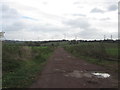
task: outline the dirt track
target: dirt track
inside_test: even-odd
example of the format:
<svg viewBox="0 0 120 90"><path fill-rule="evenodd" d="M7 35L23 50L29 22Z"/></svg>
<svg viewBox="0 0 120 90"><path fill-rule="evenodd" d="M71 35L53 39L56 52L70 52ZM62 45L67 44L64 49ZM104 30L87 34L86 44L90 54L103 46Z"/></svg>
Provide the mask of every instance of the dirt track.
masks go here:
<svg viewBox="0 0 120 90"><path fill-rule="evenodd" d="M83 60L76 58L70 54L66 52L63 48L57 48L53 54L49 59L43 71L39 77L38 76L38 80L29 88L112 88L117 87L117 79L114 79L115 74L104 68L104 67L92 64L89 63ZM98 78L89 74L92 72L96 72L94 71L101 72L107 72L111 74L112 75L108 78Z"/></svg>

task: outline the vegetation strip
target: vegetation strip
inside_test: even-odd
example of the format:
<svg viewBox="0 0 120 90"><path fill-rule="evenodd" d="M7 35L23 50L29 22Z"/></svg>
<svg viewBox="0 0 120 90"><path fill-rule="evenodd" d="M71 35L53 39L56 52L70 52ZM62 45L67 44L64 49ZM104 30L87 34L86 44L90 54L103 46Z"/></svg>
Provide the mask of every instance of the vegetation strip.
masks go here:
<svg viewBox="0 0 120 90"><path fill-rule="evenodd" d="M65 50L66 50L71 53L75 56L88 61L92 63L100 65L105 66L109 69L116 71L118 71L118 66L117 68L118 60L118 43L111 43L95 42L88 42L84 43L85 42L77 44L69 45L64 46Z"/></svg>
<svg viewBox="0 0 120 90"><path fill-rule="evenodd" d="M36 79L37 75L39 75L42 69L43 69L46 62L46 59L51 55L53 51L53 47L35 47L21 46L17 45L3 44L3 81L2 85L3 83L3 88L24 88L32 84Z"/></svg>

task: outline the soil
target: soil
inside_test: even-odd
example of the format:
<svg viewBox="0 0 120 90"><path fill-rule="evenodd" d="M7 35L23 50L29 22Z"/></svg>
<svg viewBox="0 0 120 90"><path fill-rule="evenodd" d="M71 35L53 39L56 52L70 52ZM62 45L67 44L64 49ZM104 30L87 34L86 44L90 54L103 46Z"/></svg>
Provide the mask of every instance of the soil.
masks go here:
<svg viewBox="0 0 120 90"><path fill-rule="evenodd" d="M77 58L73 56L69 53L67 52L62 48L57 48L51 57L49 58L47 63L41 74L38 78L36 82L35 82L29 87L32 88L117 88L118 84L117 77L117 73L113 72L109 70L104 67L89 63L84 60ZM93 72L106 72L110 74L110 77L106 78L99 78L91 74Z"/></svg>

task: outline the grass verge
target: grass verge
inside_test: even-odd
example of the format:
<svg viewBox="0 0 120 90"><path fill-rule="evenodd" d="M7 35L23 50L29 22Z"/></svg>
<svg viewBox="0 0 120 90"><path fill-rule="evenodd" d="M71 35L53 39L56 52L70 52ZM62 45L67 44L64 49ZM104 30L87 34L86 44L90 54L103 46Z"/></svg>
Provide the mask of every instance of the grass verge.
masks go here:
<svg viewBox="0 0 120 90"><path fill-rule="evenodd" d="M64 49L76 57L80 58L81 59L86 60L88 62L99 65L106 67L106 68L116 72L118 72L118 61L112 61L105 59L103 55L107 55L103 53L105 52L100 52L102 51L98 48L100 47L95 46L91 46L93 45L92 43L90 47L88 44L87 46L77 45L64 46ZM110 56L111 54L112 53L108 51L113 49L114 48L109 48L111 47L107 48L107 54L108 52ZM116 59L117 57L117 53L115 53L114 56L116 55ZM93 47L95 48L92 48ZM113 56L113 53L112 54Z"/></svg>
<svg viewBox="0 0 120 90"><path fill-rule="evenodd" d="M4 52L3 59L3 71L2 84L2 88L25 88L31 85L36 79L37 75L39 75L47 61L46 61L48 58L52 53L54 49L50 47L27 47L21 46L23 47L19 46L11 46L5 45L7 46L3 46L3 51L4 49L3 54ZM12 49L13 51L10 50Z"/></svg>

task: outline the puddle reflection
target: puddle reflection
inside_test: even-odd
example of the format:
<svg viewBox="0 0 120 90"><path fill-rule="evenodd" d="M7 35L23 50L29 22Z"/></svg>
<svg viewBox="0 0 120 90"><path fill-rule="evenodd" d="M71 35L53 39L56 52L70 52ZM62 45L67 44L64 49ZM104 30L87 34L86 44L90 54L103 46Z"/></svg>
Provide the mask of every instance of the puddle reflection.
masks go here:
<svg viewBox="0 0 120 90"><path fill-rule="evenodd" d="M106 73L102 73L94 72L96 73L91 73L94 75L98 77L99 78L106 78L110 77L110 74Z"/></svg>

